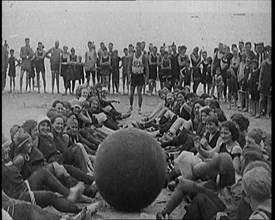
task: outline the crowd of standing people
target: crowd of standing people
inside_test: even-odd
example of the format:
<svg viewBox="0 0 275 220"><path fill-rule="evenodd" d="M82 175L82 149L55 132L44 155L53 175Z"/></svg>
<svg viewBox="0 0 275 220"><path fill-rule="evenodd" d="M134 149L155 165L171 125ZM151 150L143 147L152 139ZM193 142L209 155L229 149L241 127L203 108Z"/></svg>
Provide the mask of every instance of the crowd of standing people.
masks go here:
<svg viewBox="0 0 275 220"><path fill-rule="evenodd" d="M251 112L252 116L260 117L264 115L271 116L271 100L272 84L271 69L272 65L271 58L271 46L260 43L255 43L253 52L251 42L240 41L238 45L234 44L230 47L221 43L214 50L213 56L209 56L207 51L203 48L195 47L190 55L186 54L187 49L185 45L177 46L173 43L167 47L164 43L159 49L150 42L147 52L145 42L138 42L135 47L131 44L123 49L124 54L121 58L111 42L108 45L108 49L102 41L97 52L94 42L88 41L88 49L82 61L82 56L76 54L75 48L68 50L68 46L59 47L59 41L55 41L54 47L44 51L43 43L39 42L35 52L30 45L30 38L25 38L25 45L20 50L20 58L14 57L14 49L8 50L8 45L6 41L2 47L2 92L5 88L7 72L10 79L10 92L15 92L16 67L20 65L20 93L22 93L23 75L26 71L26 92L31 92L36 87L40 93L40 72L42 77L44 92L46 94L45 58L49 58L52 80L52 94L56 83L57 93L60 93L60 75L63 79L65 91L63 95L75 93L76 83L80 84L95 85L98 81L111 92L120 94L120 80L122 76L123 86L123 94L130 94L130 112L133 108L133 96L137 87L139 113L141 113L142 101L142 94L153 95L156 91L158 80L161 90L165 84L171 91L178 87L192 86L192 92L197 93L198 85L203 84L203 92L229 103L229 108L237 105L240 111Z"/></svg>

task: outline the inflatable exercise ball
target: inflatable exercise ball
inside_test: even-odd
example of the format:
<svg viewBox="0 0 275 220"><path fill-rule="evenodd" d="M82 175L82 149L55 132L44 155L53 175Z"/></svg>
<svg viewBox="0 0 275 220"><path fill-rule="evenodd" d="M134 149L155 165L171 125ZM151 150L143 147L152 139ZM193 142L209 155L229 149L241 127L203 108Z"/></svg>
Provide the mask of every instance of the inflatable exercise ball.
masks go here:
<svg viewBox="0 0 275 220"><path fill-rule="evenodd" d="M100 193L107 203L108 203L115 208L122 211L138 211L146 207L152 203L159 194L163 187L165 182L166 165L164 153L157 141L155 139L144 132L136 129L128 129L115 132L104 140L97 151L95 162L95 181Z"/></svg>

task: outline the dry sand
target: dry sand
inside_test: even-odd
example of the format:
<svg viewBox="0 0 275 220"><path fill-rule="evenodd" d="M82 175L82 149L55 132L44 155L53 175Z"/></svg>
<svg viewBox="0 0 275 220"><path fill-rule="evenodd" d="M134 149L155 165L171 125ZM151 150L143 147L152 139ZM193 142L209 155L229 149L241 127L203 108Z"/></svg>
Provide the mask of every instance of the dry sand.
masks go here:
<svg viewBox="0 0 275 220"><path fill-rule="evenodd" d="M37 120L41 117L44 116L47 110L55 99L66 100L70 101L75 97L71 96L67 96L47 94L38 94L35 92L27 94L10 94L5 91L2 97L2 132L9 138L9 130L13 124L17 124L21 125L26 119L33 119ZM115 210L111 207L98 195L95 199L101 201L101 205L98 214L92 219L143 219L148 218L153 219L155 214L163 208L171 193L168 189L163 189L162 191L155 201L149 206L140 212L136 213L122 213ZM257 119L250 117L248 113L244 113L250 120L250 129L258 127L268 132L271 132L271 119L264 119L266 118ZM157 105L160 99L156 96L144 96L143 107L143 115L149 114ZM128 109L128 96L124 95L110 95L110 97L120 99L121 103L115 105L118 110L125 113ZM123 121L123 124L129 124L130 126L132 120L138 120L142 117L137 114L137 97L135 97L133 114L127 119ZM184 213L184 208L183 210L184 202L171 214L171 219L181 219ZM239 112L235 110L227 110L227 106L222 104L225 113L228 118L234 113ZM141 213L146 213L152 215L141 215ZM55 212L54 208L47 208Z"/></svg>

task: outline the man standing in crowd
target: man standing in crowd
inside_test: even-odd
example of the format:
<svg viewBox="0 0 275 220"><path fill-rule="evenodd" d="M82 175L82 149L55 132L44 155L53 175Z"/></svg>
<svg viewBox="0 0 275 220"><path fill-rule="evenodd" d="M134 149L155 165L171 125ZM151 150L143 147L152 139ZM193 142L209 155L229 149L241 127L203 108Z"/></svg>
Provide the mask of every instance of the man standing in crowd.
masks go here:
<svg viewBox="0 0 275 220"><path fill-rule="evenodd" d="M258 89L260 93L259 108L259 115L256 116L256 118L260 118L263 110L263 105L265 100L267 100L267 108L265 113L267 117L271 116L271 108L272 102L271 98L272 88L272 77L271 73L272 63L271 57L272 57L271 47L266 47L267 59L262 62L260 69L259 82Z"/></svg>
<svg viewBox="0 0 275 220"><path fill-rule="evenodd" d="M62 51L59 47L59 42L57 39L55 42L55 46L50 49L46 52L45 56L50 59L50 65L52 77L52 95L54 92L54 86L55 80L56 78L57 91L58 95L60 93L59 90L59 77L61 62L61 57ZM51 56L48 56L48 54L51 54Z"/></svg>
<svg viewBox="0 0 275 220"><path fill-rule="evenodd" d="M22 87L24 72L26 72L26 91L27 93L27 88L29 84L29 75L31 71L31 62L34 56L34 53L31 47L30 46L30 40L29 38L25 38L25 46L23 47L21 47L20 53L20 57L22 60L21 68L20 81L20 93L22 93ZM30 87L29 89L31 89Z"/></svg>
<svg viewBox="0 0 275 220"><path fill-rule="evenodd" d="M137 86L138 100L138 114L141 114L142 100L142 89L146 80L146 83L148 83L149 71L148 64L146 56L142 53L141 44L139 41L136 45L136 51L130 56L128 66L128 76L130 87L130 107L129 111L133 111L133 104L135 89Z"/></svg>
<svg viewBox="0 0 275 220"><path fill-rule="evenodd" d="M6 76L8 65L8 52L7 48L3 45L2 46L2 93L4 89L6 84ZM3 40L2 38L2 42L3 44Z"/></svg>

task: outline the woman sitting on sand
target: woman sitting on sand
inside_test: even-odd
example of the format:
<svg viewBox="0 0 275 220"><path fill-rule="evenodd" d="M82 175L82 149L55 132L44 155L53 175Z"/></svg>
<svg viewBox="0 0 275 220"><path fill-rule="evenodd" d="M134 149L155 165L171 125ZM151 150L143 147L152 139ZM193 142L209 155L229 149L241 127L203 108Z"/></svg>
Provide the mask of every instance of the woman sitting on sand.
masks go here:
<svg viewBox="0 0 275 220"><path fill-rule="evenodd" d="M114 133L112 132L119 129L118 123L108 118L106 114L100 109L98 97L97 99L94 95L94 97L89 98L90 108L88 109L88 113L90 117L92 120L92 124L95 125L104 125L104 127L101 127L102 131L106 133L107 134Z"/></svg>
<svg viewBox="0 0 275 220"><path fill-rule="evenodd" d="M103 87L101 91L101 94L99 98L100 107L105 114L106 114L108 118L112 119L114 121L121 120L130 117L131 113L132 112L130 112L123 114L117 111L113 105L112 103L120 103L120 101L115 99L108 99L107 96L109 92L107 88L105 87Z"/></svg>
<svg viewBox="0 0 275 220"><path fill-rule="evenodd" d="M58 211L64 212L79 213L82 209L73 203L79 199L84 189L83 187L83 183L79 182L76 186L70 189L61 184L57 178L50 173L47 169L43 168L39 169L32 174L28 179L24 181L17 166L8 158L9 144L6 140L2 145L2 188L7 195L11 197L16 199L28 201L36 204L42 207L51 206L55 207ZM17 149L23 148L25 152L30 151L31 147L31 136L24 132L22 133L18 133L15 139ZM60 193L63 197L58 196L54 192ZM49 189L53 191L43 191Z"/></svg>
<svg viewBox="0 0 275 220"><path fill-rule="evenodd" d="M64 165L60 164L55 161L48 163L44 157L43 153L38 149L38 144L41 139L39 141L39 135L38 131L42 133L46 130L41 123L39 124L41 129L38 129L38 123L34 120L26 120L22 126L25 131L31 136L32 140L32 149L30 153L28 153L27 158L29 160L26 160L19 155L23 155L21 151L20 154L13 160L18 162L24 160L24 165L19 164L21 167L21 173L24 179L26 179L36 170L43 167L47 169L67 187L71 187L75 185L78 181L82 181L86 178L87 179L83 182L88 185L86 185L83 194L90 197L94 197L96 191L94 187L92 187L93 179L88 176L83 172L77 168L71 168L79 174L77 175L71 176L67 171ZM49 122L43 121L49 125L51 124ZM50 128L48 126L48 133L50 132Z"/></svg>
<svg viewBox="0 0 275 220"><path fill-rule="evenodd" d="M6 210L6 215L9 215L9 219L17 220L21 220L23 215L25 219L34 220L50 220L48 219L55 220L84 220L87 218L89 218L94 215L97 211L99 203L94 203L88 206L84 206L80 212L76 215L72 216L70 216L67 214L63 215L55 213L49 211L44 209L37 205L29 202L15 199L13 199L6 195L4 191L2 189L2 218L6 220L7 218L8 217L3 215L3 210Z"/></svg>

